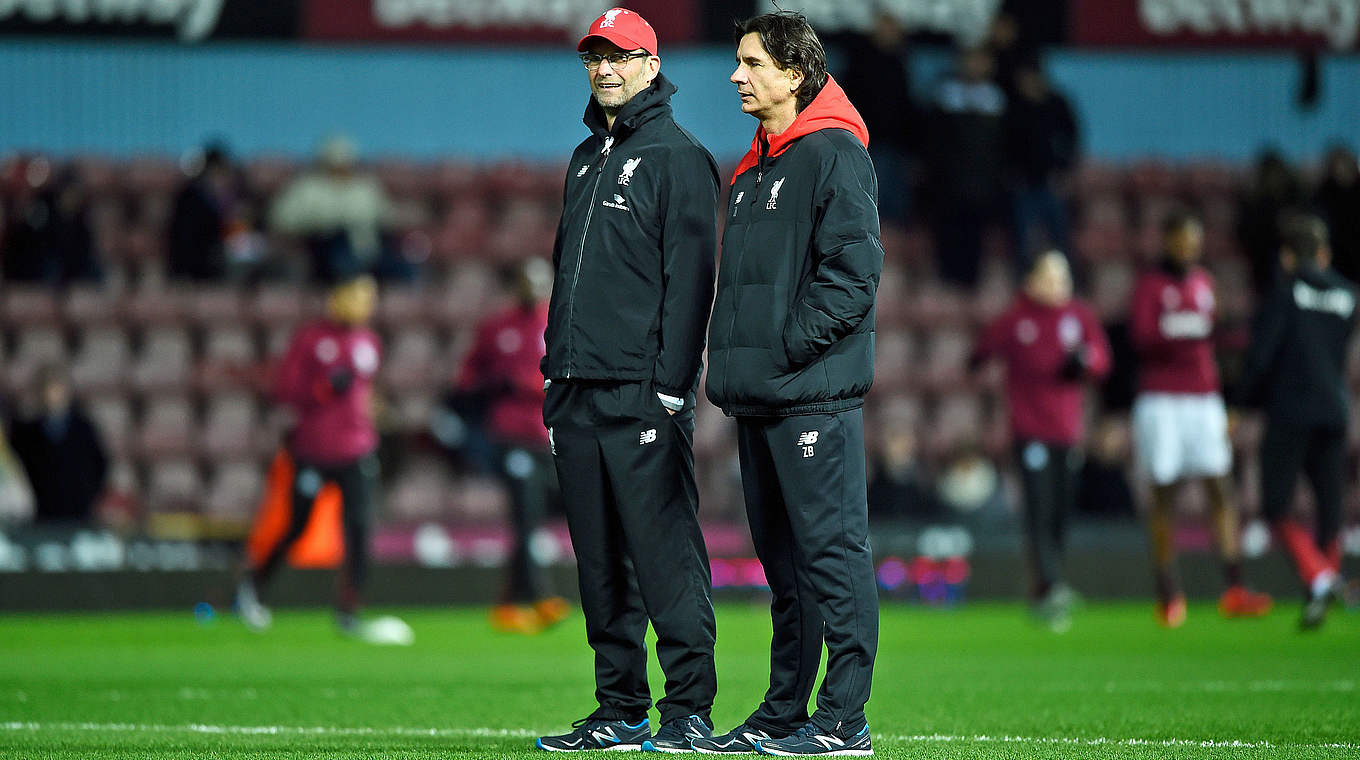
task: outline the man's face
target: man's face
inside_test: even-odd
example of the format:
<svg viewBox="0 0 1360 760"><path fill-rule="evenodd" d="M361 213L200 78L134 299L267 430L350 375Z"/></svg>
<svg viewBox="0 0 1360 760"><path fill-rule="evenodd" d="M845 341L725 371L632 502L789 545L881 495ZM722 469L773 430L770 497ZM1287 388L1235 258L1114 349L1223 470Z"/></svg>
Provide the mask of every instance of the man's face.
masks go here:
<svg viewBox="0 0 1360 760"><path fill-rule="evenodd" d="M757 33L750 33L743 36L736 51L737 66L729 80L737 86L743 112L763 120L782 111L796 112L796 96L795 91L802 81L801 72L780 69L765 49Z"/></svg>
<svg viewBox="0 0 1360 760"><path fill-rule="evenodd" d="M1194 221L1189 221L1169 233L1166 237L1166 250L1171 259L1186 267L1196 263L1200 258L1203 245L1203 230L1200 224Z"/></svg>
<svg viewBox="0 0 1360 760"><path fill-rule="evenodd" d="M602 60L597 68L586 68L592 92L597 103L606 110L616 111L620 109L636 95L650 85L659 71L660 59L641 50L626 51L605 40L597 39L591 42L586 52L601 56L622 53L638 54L616 67L607 60Z"/></svg>

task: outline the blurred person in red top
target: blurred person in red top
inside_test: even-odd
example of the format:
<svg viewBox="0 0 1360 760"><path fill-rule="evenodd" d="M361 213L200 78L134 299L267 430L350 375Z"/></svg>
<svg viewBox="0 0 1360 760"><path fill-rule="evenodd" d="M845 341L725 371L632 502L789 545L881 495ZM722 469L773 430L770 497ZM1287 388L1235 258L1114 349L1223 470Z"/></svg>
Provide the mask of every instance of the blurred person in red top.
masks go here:
<svg viewBox="0 0 1360 760"><path fill-rule="evenodd" d="M292 515L286 533L261 562L250 568L237 589L236 607L246 625L256 629L268 628L272 616L258 598L306 528L316 499L323 487L332 483L340 490L343 534L345 546L337 621L344 632L362 636L364 629L357 617L360 591L366 578L369 531L378 481L377 432L374 420L374 380L380 361L380 338L367 326L376 304L376 287L373 279L355 267L337 267L327 297L325 317L298 329L277 371L273 398L296 411L296 423L285 444L295 466L291 502Z"/></svg>
<svg viewBox="0 0 1360 760"><path fill-rule="evenodd" d="M1132 295L1130 335L1139 360L1139 386L1133 409L1133 427L1139 468L1152 480L1152 503L1148 518L1158 597L1158 621L1166 627L1178 627L1185 619L1185 601L1175 569L1175 498L1182 482L1193 479L1205 483L1227 587L1218 606L1224 617L1252 617L1266 614L1271 606L1270 597L1247 590L1242 580L1238 515L1233 505L1230 478L1232 456L1226 415L1214 353L1213 336L1216 309L1213 278L1199 263L1204 236L1200 220L1187 212L1173 212L1163 222L1163 256L1157 266L1141 275Z"/></svg>
<svg viewBox="0 0 1360 760"><path fill-rule="evenodd" d="M1087 382L1102 379L1110 369L1109 343L1091 307L1072 297L1072 276L1064 254L1053 249L1035 258L1016 301L985 329L974 352L974 366L994 358L1006 364L1006 386L1014 448L1020 466L1024 491L1024 518L1034 583L1032 591L1033 611L1037 619L1057 632L1070 627L1070 608L1076 596L1062 578L1062 564L1067 516L1075 505L1084 434L1084 399Z"/></svg>
<svg viewBox="0 0 1360 760"><path fill-rule="evenodd" d="M502 281L515 303L485 319L476 329L476 337L457 377L455 393L478 398L483 415L482 427L492 446L495 468L510 492L511 521L515 543L499 604L491 610L491 623L497 630L533 634L564 619L568 610L566 600L546 593L544 581L532 555L531 542L555 486L555 474L549 451L549 435L541 417L545 393L539 362L545 353L544 334L547 324L547 298L552 282L552 266L542 259L532 258L502 271Z"/></svg>

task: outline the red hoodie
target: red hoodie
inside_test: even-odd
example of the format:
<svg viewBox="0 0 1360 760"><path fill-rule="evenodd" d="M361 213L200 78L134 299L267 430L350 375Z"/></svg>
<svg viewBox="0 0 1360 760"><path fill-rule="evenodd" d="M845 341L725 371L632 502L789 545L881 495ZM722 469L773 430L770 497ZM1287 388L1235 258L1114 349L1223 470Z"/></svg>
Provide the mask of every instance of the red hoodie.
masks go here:
<svg viewBox="0 0 1360 760"><path fill-rule="evenodd" d="M1059 308L1043 305L1022 294L1007 311L995 319L980 337L974 355L979 359L1000 358L1007 367L1006 385L1012 430L1015 438L1037 440L1052 444L1070 446L1080 442L1083 436L1083 398L1086 382L1063 379L1061 372L1069 352L1085 347L1088 377L1099 380L1109 372L1112 354L1105 334L1090 308L1076 299Z"/></svg>
<svg viewBox="0 0 1360 760"><path fill-rule="evenodd" d="M750 149L740 162L729 183L734 183L737 176L758 164L763 146L768 143L768 157L778 156L799 138L824 129L843 129L852 133L867 150L869 138L867 126L839 84L828 73L826 84L810 104L799 113L790 127L778 135L770 137L762 124L758 126Z"/></svg>
<svg viewBox="0 0 1360 760"><path fill-rule="evenodd" d="M378 337L368 328L342 325L329 320L320 320L303 327L296 333L277 371L275 385L275 399L296 408L298 418L288 444L295 456L305 462L321 465L346 465L377 448L377 434L372 414L373 400L373 381L379 366L381 349ZM331 375L348 374L353 380L343 392L335 393L330 382Z"/></svg>
<svg viewBox="0 0 1360 760"><path fill-rule="evenodd" d="M547 308L545 304L531 309L515 306L490 317L478 326L476 339L464 362L458 378L458 389L466 391L485 390L493 395L488 401L486 427L497 441L547 448L548 435L542 419L542 409L544 401L543 376L538 368L545 351L544 335L547 324Z"/></svg>

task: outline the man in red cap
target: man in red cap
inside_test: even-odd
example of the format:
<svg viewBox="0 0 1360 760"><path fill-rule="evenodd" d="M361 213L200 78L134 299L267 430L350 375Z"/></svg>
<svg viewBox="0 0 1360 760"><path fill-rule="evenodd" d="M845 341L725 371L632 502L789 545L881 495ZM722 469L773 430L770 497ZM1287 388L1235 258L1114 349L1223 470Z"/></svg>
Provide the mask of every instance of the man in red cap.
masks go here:
<svg viewBox="0 0 1360 760"><path fill-rule="evenodd" d="M595 653L597 708L566 734L539 738L536 746L551 751L634 749L689 752L691 740L711 735L710 711L716 690L710 569L700 528L692 449L695 400L715 271L718 173L711 155L673 119L669 100L677 88L661 74L655 30L635 12L615 7L597 18L578 46L592 92L583 120L592 134L576 148L567 171L563 211L553 255L556 278L550 302L542 369L546 384L544 412L575 553L588 641ZM662 728L652 736L644 633L649 620L657 635L657 656L666 677L666 696L657 702Z"/></svg>

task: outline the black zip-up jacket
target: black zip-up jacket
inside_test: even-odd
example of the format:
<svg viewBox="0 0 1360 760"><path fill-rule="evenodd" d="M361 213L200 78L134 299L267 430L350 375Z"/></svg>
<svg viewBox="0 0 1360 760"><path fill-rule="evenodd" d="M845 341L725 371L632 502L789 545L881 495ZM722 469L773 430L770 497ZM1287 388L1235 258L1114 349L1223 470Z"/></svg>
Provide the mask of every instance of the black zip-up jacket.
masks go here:
<svg viewBox="0 0 1360 760"><path fill-rule="evenodd" d="M1235 402L1264 405L1270 419L1301 427L1346 428L1349 418L1346 370L1347 347L1356 325L1357 287L1333 270L1301 265L1293 275L1282 275L1256 318L1245 371L1236 391L1231 394Z"/></svg>
<svg viewBox="0 0 1360 760"><path fill-rule="evenodd" d="M788 129L771 139L758 129L752 153L740 164L732 185L714 311L709 330L709 369L706 396L730 416L785 416L833 413L859 407L873 380L875 296L883 261L877 210L877 180L866 148L868 131L838 85L831 79Z"/></svg>
<svg viewBox="0 0 1360 760"><path fill-rule="evenodd" d="M651 86L634 96L617 115L612 133L606 127L603 113L592 98L583 120L593 133L574 152L566 175L563 211L552 256L556 274L545 335L546 354L540 366L547 380L652 381L656 392L683 399L695 389L701 370L705 328L712 301L715 264L718 175L713 157L692 135L674 123L669 100L677 88L660 74Z"/></svg>

